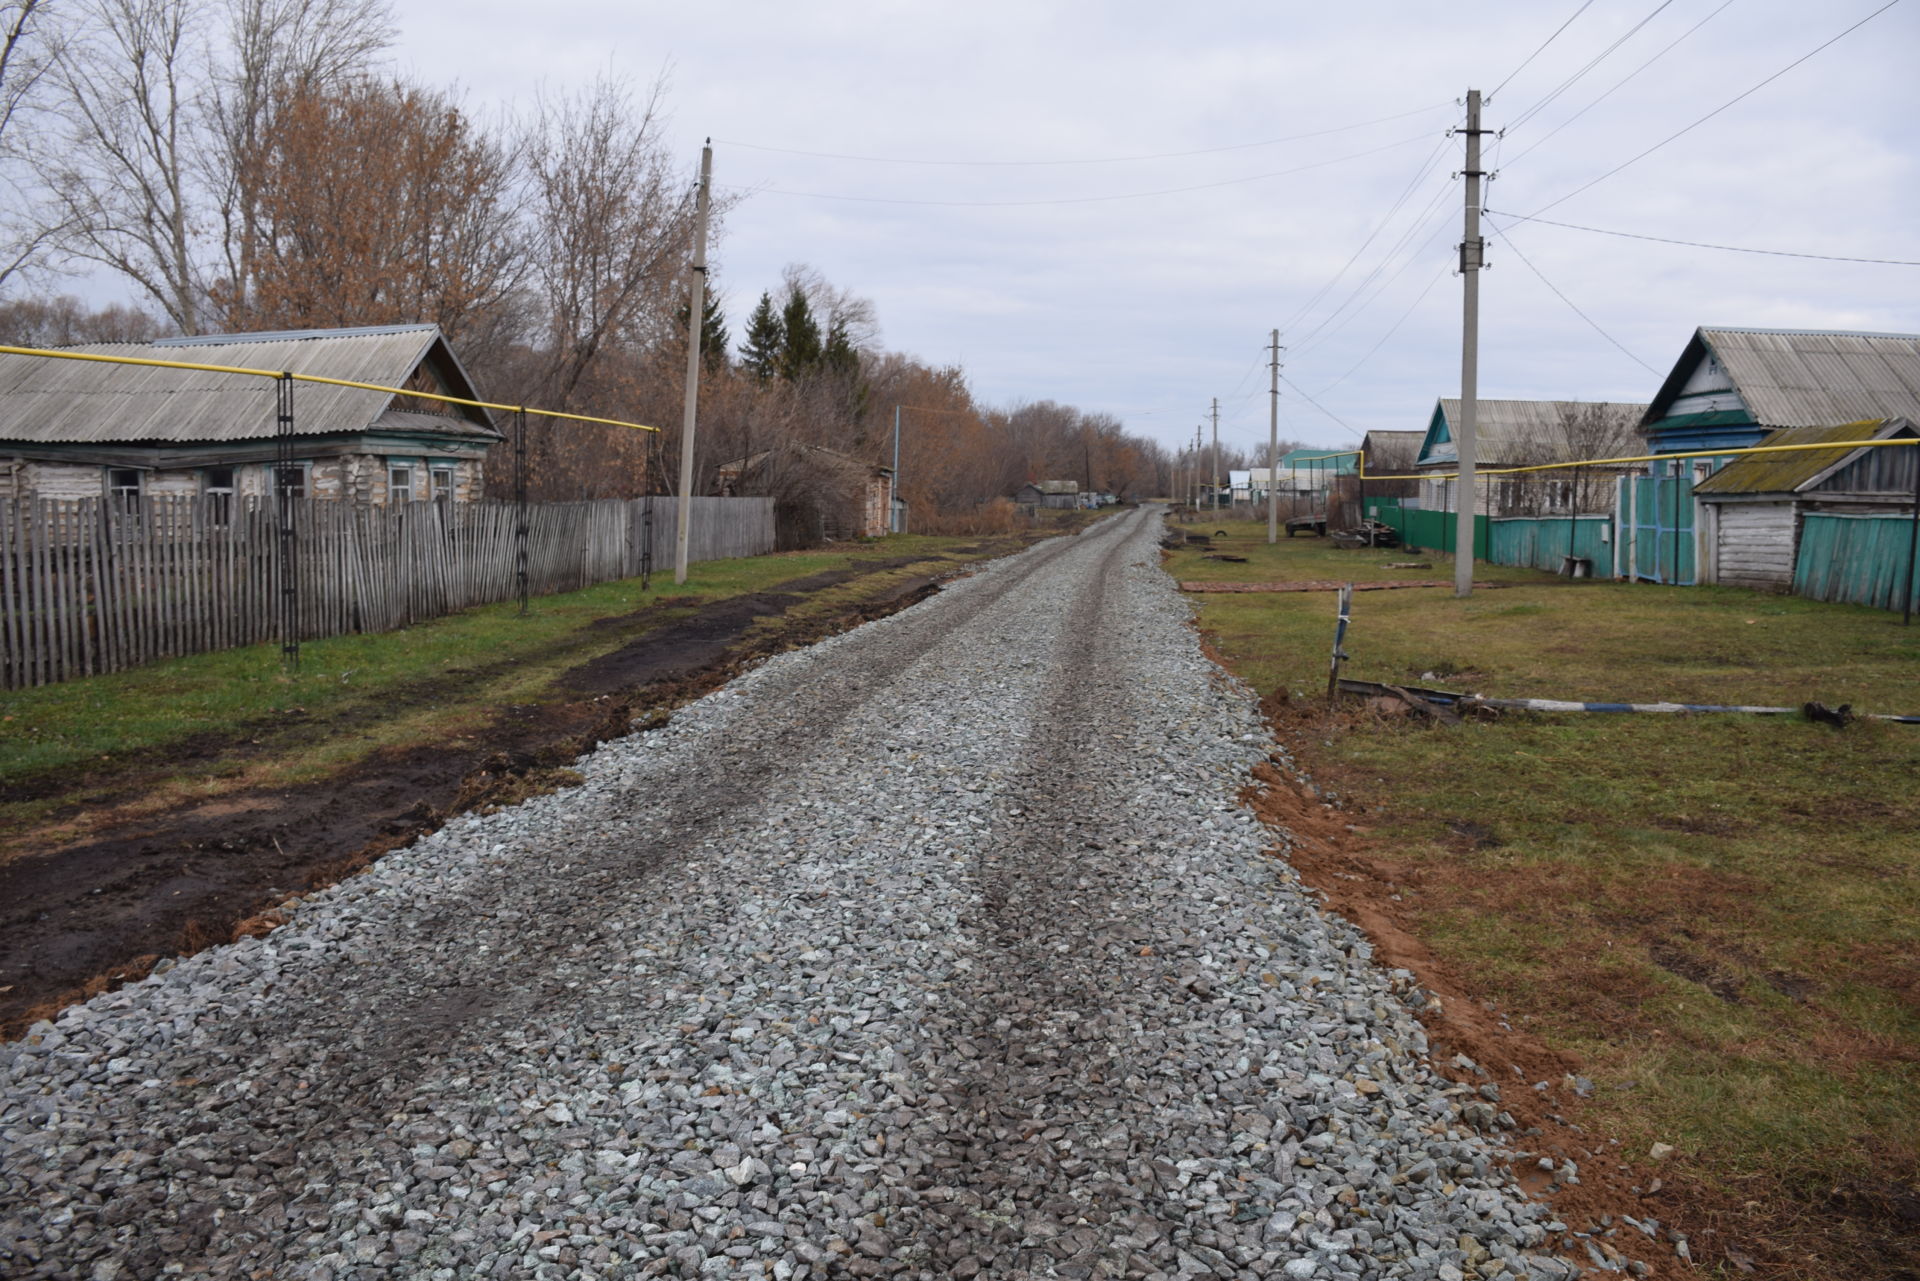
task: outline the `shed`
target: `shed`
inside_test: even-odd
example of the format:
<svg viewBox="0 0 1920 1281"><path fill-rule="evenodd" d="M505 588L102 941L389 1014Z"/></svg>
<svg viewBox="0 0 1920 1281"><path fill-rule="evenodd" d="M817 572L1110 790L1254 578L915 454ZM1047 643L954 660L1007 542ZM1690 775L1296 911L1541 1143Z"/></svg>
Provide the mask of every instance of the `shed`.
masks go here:
<svg viewBox="0 0 1920 1281"><path fill-rule="evenodd" d="M1028 507L1072 510L1079 505L1079 483L1071 480L1047 480L1028 482L1015 491L1013 501L1017 504Z"/></svg>
<svg viewBox="0 0 1920 1281"><path fill-rule="evenodd" d="M820 541L883 536L889 532L893 469L820 445L788 444L717 465L716 490L722 496L773 496L776 500L777 545L781 551L814 545Z"/></svg>
<svg viewBox="0 0 1920 1281"><path fill-rule="evenodd" d="M261 497L270 493L277 452L276 389L270 379L217 372L0 354L0 497L136 499L149 494ZM486 410L356 387L298 382L294 395L292 464L279 481L290 494L376 505L407 501L473 501L483 496L483 457L503 436ZM72 352L227 367L276 370L478 400L474 386L435 324L186 337L75 347Z"/></svg>
<svg viewBox="0 0 1920 1281"><path fill-rule="evenodd" d="M1898 515L1911 511L1920 461L1920 448L1844 448L1848 443L1920 437L1920 431L1906 418L1868 420L1836 426L1788 428L1767 434L1762 445L1819 445L1831 443L1842 447L1739 457L1694 487L1693 494L1707 513L1708 582L1785 591L1793 585L1806 515L1813 513L1852 515Z"/></svg>
<svg viewBox="0 0 1920 1281"><path fill-rule="evenodd" d="M1920 335L1841 331L1704 327L1697 329L1641 419L1640 430L1653 454L1753 446L1773 430L1796 427L1830 427L1898 416L1920 421Z"/></svg>

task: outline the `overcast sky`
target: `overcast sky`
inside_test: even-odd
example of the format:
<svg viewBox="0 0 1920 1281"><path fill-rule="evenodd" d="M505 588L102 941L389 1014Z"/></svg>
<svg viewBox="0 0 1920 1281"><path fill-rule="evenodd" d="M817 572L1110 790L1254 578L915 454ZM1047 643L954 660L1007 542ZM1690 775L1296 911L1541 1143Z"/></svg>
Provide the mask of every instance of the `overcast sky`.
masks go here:
<svg viewBox="0 0 1920 1281"><path fill-rule="evenodd" d="M1252 445L1267 435L1267 331L1284 331L1281 434L1332 446L1355 438L1300 392L1355 428L1423 428L1435 397L1458 394L1461 282L1451 272L1461 219L1461 140L1445 138L1468 87L1490 93L1490 209L1655 236L1806 253L1917 260L1920 4L1900 3L1655 153L1558 204L1561 197L1721 107L1882 7L1878 0L1534 0L1506 3L1048 3L1042 0L742 2L401 0L402 68L436 83L461 82L476 107L613 70L643 83L667 75L672 137L692 168L704 136L715 139L715 184L744 197L727 220L716 263L733 333L786 263L805 262L877 304L884 346L966 369L976 396L993 405L1048 398L1118 415L1129 427L1177 444L1220 398L1223 442ZM1696 325L1920 331L1920 267L1809 261L1675 246L1513 223L1513 248L1491 235L1483 304L1480 387L1483 396L1649 400ZM1522 254L1619 346L1583 320L1518 257Z"/></svg>

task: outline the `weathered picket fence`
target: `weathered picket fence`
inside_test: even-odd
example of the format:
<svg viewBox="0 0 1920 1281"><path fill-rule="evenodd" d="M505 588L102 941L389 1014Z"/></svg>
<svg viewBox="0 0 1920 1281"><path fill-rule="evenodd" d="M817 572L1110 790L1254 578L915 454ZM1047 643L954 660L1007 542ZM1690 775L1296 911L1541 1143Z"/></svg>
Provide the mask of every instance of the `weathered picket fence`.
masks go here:
<svg viewBox="0 0 1920 1281"><path fill-rule="evenodd" d="M155 659L283 639L279 516L270 500L238 501L218 495L115 501L0 500L0 687L19 688L129 668ZM291 505L293 577L300 639L390 630L480 604L510 599L518 594L517 509L512 503L417 503L375 508L302 498ZM672 567L677 499L655 498L535 505L528 508L528 592L540 596L639 575L650 555L653 568ZM763 554L775 546L772 498L694 498L690 512L689 560L696 561Z"/></svg>

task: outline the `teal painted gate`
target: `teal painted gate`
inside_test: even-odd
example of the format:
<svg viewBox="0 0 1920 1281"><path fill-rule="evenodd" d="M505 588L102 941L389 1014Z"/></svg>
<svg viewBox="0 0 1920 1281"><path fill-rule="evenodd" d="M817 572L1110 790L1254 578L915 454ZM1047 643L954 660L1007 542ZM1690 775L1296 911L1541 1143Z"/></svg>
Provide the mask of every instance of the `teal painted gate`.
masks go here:
<svg viewBox="0 0 1920 1281"><path fill-rule="evenodd" d="M1636 477L1623 479L1622 523L1630 521L1634 577L1666 584L1690 585L1696 582L1693 481L1683 477Z"/></svg>
<svg viewBox="0 0 1920 1281"><path fill-rule="evenodd" d="M1612 577L1614 567L1611 537L1613 518L1598 515L1573 518L1498 518L1491 522L1489 559L1493 564L1530 567L1557 573L1562 570L1564 558L1570 555L1590 560L1593 577Z"/></svg>

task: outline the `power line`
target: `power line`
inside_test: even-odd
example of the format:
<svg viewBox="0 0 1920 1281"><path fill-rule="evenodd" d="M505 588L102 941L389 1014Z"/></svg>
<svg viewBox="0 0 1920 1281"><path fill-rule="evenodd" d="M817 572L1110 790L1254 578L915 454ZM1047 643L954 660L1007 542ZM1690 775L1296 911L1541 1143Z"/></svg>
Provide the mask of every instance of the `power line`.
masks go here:
<svg viewBox="0 0 1920 1281"><path fill-rule="evenodd" d="M1721 4L1615 84L1519 153L1512 159L1517 162L1576 121L1635 78L1723 11L1733 4L1735 0L1724 0Z"/></svg>
<svg viewBox="0 0 1920 1281"><path fill-rule="evenodd" d="M1096 165L1194 157L1261 148L1337 134L1403 119L1452 106L1450 101L1328 129L1254 142L1183 151L1107 157L1043 160L974 160L883 157L796 149L724 139L715 140L721 145L771 153L869 163L950 167L1035 167Z"/></svg>
<svg viewBox="0 0 1920 1281"><path fill-rule="evenodd" d="M1587 190L1667 145L1738 103L1808 60L1896 5L1901 0L1888 0L1881 7L1818 46L1715 109L1624 162L1534 211L1529 217L1534 217Z"/></svg>
<svg viewBox="0 0 1920 1281"><path fill-rule="evenodd" d="M1365 365L1399 330L1438 283L1452 273L1452 263L1446 263L1382 337L1352 366L1332 382L1320 390L1320 395L1325 395Z"/></svg>
<svg viewBox="0 0 1920 1281"><path fill-rule="evenodd" d="M1450 211L1442 208L1436 210L1437 198L1422 212L1422 220L1414 223L1369 275L1358 284L1346 300L1318 326L1296 342L1292 350L1297 359L1322 345L1360 315L1420 258L1420 254L1448 228ZM1335 323L1335 319L1371 285L1402 248L1417 241L1417 245L1391 274L1381 281L1372 294ZM1444 197L1450 189L1444 187L1436 196Z"/></svg>
<svg viewBox="0 0 1920 1281"><path fill-rule="evenodd" d="M1412 178L1386 213L1340 269L1304 304L1279 327L1284 331L1288 331L1308 314L1312 309L1345 274L1386 227L1418 185L1431 172L1433 164L1444 152L1448 138L1443 136L1432 153L1421 162Z"/></svg>
<svg viewBox="0 0 1920 1281"><path fill-rule="evenodd" d="M1833 255L1726 245L1606 229L1529 216L1498 212L1500 217L1604 235L1676 245L1769 256L1882 265L1920 266L1920 260L1897 260L1880 258ZM1498 211L1488 210L1490 216Z"/></svg>
<svg viewBox="0 0 1920 1281"><path fill-rule="evenodd" d="M1239 178L1172 188L1094 196L1018 200L978 201L933 200L794 191L768 187L727 185L725 189L754 194L774 194L810 199L911 206L956 207L1016 207L1053 206L1120 201L1207 190L1246 184L1332 166L1378 154L1427 139L1431 134L1424 133L1360 152L1281 170Z"/></svg>
<svg viewBox="0 0 1920 1281"><path fill-rule="evenodd" d="M1585 0L1576 11L1568 18L1519 65L1486 96L1486 101L1490 103L1518 74L1536 58L1590 6L1593 0Z"/></svg>
<svg viewBox="0 0 1920 1281"><path fill-rule="evenodd" d="M1363 433L1322 405L1312 396L1282 373L1279 378L1310 404L1356 437L1364 437Z"/></svg>
<svg viewBox="0 0 1920 1281"><path fill-rule="evenodd" d="M1630 359L1655 376L1660 376L1662 372L1638 357L1610 334L1576 304L1538 269L1503 229L1488 223L1500 238L1520 259L1555 295L1607 341Z"/></svg>
<svg viewBox="0 0 1920 1281"><path fill-rule="evenodd" d="M1509 132L1520 127L1615 52L1673 2L1673 0L1662 0L1654 9L1600 53L1563 81L1546 96L1519 114L1503 132Z"/></svg>

